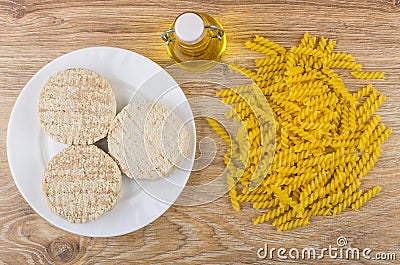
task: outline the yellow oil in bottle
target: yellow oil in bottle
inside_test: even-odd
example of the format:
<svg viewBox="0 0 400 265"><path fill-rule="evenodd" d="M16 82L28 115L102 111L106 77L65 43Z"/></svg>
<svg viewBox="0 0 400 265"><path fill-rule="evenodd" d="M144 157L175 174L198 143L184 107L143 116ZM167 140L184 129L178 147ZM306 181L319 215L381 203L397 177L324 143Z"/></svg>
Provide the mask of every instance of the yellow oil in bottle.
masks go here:
<svg viewBox="0 0 400 265"><path fill-rule="evenodd" d="M167 51L172 61L184 69L192 71L203 71L211 68L220 60L226 49L226 34L225 34L221 24L218 20L213 17L206 14L195 12L187 12L182 14L171 24L170 29L163 34L163 39L166 41ZM183 33L178 32L178 28L177 21L181 16L187 14L194 16L198 16L202 21L203 31L200 37L195 40L192 39L188 41L189 37L185 40L183 37ZM187 32L185 34L192 34L191 29L191 25L185 25ZM200 30L200 24L197 28L193 28L193 31Z"/></svg>

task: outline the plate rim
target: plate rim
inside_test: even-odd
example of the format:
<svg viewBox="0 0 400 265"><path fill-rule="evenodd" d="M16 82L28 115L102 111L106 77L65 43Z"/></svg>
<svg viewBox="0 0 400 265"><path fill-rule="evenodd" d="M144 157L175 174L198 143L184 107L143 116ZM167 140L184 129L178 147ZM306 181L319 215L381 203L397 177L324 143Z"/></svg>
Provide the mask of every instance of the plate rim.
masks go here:
<svg viewBox="0 0 400 265"><path fill-rule="evenodd" d="M175 202L179 197L187 183L190 176L190 172L188 176L185 181L182 189L176 198L162 211L148 222L132 229L127 229L126 231L122 231L118 233L106 233L99 235L93 235L89 233L77 232L65 227L61 227L57 224L43 215L27 198L24 192L22 192L19 181L15 178L15 171L10 160L10 137L11 129L14 125L13 121L15 118L16 106L19 105L23 94L27 93L27 87L31 84L39 73L51 64L53 64L72 54L89 50L111 50L123 52L136 56L149 61L161 71L165 71L169 77L175 82L186 99L187 103L189 100L175 79L162 67L151 59L143 55L133 51L117 47L107 46L94 46L74 50L63 54L42 66L29 80L22 89L14 103L10 114L7 126L6 143L6 152L8 164L13 180L19 192L22 196L27 204L33 209L36 214L55 227L64 231L81 236L94 237L102 238L120 236L137 231L152 223L164 214ZM193 136L193 145L195 149L197 140L196 137L196 125L193 119L193 127L194 131ZM193 113L189 105L191 117L193 118ZM190 171L191 171L194 163L191 163ZM62 150L69 146L68 145L62 149ZM151 74L150 77L154 75L155 74Z"/></svg>

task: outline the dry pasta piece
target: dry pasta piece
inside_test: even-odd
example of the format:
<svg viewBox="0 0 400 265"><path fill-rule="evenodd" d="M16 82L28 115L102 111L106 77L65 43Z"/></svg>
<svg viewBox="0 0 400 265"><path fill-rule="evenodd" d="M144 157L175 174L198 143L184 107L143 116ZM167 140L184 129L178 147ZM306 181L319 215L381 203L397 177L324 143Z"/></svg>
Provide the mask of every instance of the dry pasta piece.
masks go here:
<svg viewBox="0 0 400 265"><path fill-rule="evenodd" d="M255 218L253 218L254 225L255 224L260 224L270 220L280 215L286 211L287 211L288 207L286 206L284 207L279 207L275 208L269 212Z"/></svg>
<svg viewBox="0 0 400 265"><path fill-rule="evenodd" d="M340 214L343 210L347 208L353 203L361 197L362 192L361 190L357 192L355 192L350 196L346 198L340 203L333 208L332 210L332 214L335 215Z"/></svg>
<svg viewBox="0 0 400 265"><path fill-rule="evenodd" d="M241 210L240 209L240 205L239 202L237 198L236 184L232 175L229 173L227 176L228 181L229 193L231 201L232 208L237 211Z"/></svg>
<svg viewBox="0 0 400 265"><path fill-rule="evenodd" d="M284 231L298 227L307 225L309 222L309 218L311 217L305 217L307 218L299 219L295 219L297 220L287 222L282 224L277 227L278 231Z"/></svg>
<svg viewBox="0 0 400 265"><path fill-rule="evenodd" d="M326 66L330 68L341 68L348 69L352 70L359 71L361 70L362 66L361 64L357 64L353 62L342 60L337 60L333 61L330 61Z"/></svg>
<svg viewBox="0 0 400 265"><path fill-rule="evenodd" d="M284 62L286 58L284 57L286 56L282 55L280 56L272 57L260 58L255 60L256 66L261 67L259 66L263 66L275 64Z"/></svg>
<svg viewBox="0 0 400 265"><path fill-rule="evenodd" d="M371 84L368 84L368 85L364 87L355 93L353 93L353 96L358 100L359 100L363 97L367 95L371 92L373 88Z"/></svg>
<svg viewBox="0 0 400 265"><path fill-rule="evenodd" d="M258 75L263 75L270 72L275 72L281 70L285 68L285 64L283 63L279 64L273 64L260 67L257 72ZM279 71L278 73L280 73Z"/></svg>
<svg viewBox="0 0 400 265"><path fill-rule="evenodd" d="M330 55L332 52L336 44L336 41L330 40L329 39L327 45L325 49L325 54L326 54Z"/></svg>
<svg viewBox="0 0 400 265"><path fill-rule="evenodd" d="M277 56L277 52L269 47L256 43L249 41L248 40L245 44L246 48L248 48L255 51L271 56L271 57L276 56Z"/></svg>
<svg viewBox="0 0 400 265"><path fill-rule="evenodd" d="M227 175L232 207L237 210L249 203L255 209L270 209L253 219L254 224L270 222L280 231L307 225L313 216L337 215L347 208L357 209L379 192L381 187L376 187L364 193L359 189L362 179L377 162L381 152L381 146L388 138L392 131L381 122L379 115L373 115L386 98L369 84L351 94L342 79L333 69L338 68L353 70L352 75L360 79L384 78L384 72L361 72L361 67L352 55L341 52L333 52L336 42L323 37L317 42L316 38L306 32L298 45L288 50L271 41L259 36L246 43L246 47L269 56L255 59L256 70L252 71L240 66L231 66L251 78L259 87L263 95L255 93L254 87L246 86L236 90L225 89L216 93L223 102L232 106L232 110L226 113L226 117L243 122L235 139L231 139L215 120L209 124L230 146L224 159L229 171ZM253 111L258 109L266 118L271 109L276 130L275 140L273 133L267 129L273 122L262 124ZM251 186L256 169L261 166L267 173L256 187ZM275 155L269 169L264 163L262 157ZM259 98L264 96L269 102L269 106ZM262 139L262 132L267 132L268 136ZM265 144L270 147L262 151ZM236 166L242 162L243 168ZM248 93L243 95L236 94L242 92Z"/></svg>
<svg viewBox="0 0 400 265"><path fill-rule="evenodd" d="M248 76L250 78L254 80L259 80L259 76L254 72L250 70L245 68L238 65L232 64L230 64L230 68L231 67L234 69L236 69L241 72Z"/></svg>
<svg viewBox="0 0 400 265"><path fill-rule="evenodd" d="M272 50L276 51L277 53L284 54L286 53L286 49L283 47L263 37L256 35L254 39L254 42L269 48Z"/></svg>
<svg viewBox="0 0 400 265"><path fill-rule="evenodd" d="M336 52L338 53L331 53L330 58L330 60L334 60L332 61L339 60L344 61L355 62L355 58L351 55L346 53Z"/></svg>
<svg viewBox="0 0 400 265"><path fill-rule="evenodd" d="M306 32L300 42L299 46L301 47L305 47L314 48L316 41L316 37L311 36L308 32Z"/></svg>
<svg viewBox="0 0 400 265"><path fill-rule="evenodd" d="M364 79L368 80L373 79L383 79L384 77L384 72L364 72L358 71L360 72L352 72L351 75L356 78L359 79Z"/></svg>
<svg viewBox="0 0 400 265"><path fill-rule="evenodd" d="M278 200L268 200L266 201L257 201L253 203L253 208L257 209L272 208L278 206L279 202Z"/></svg>
<svg viewBox="0 0 400 265"><path fill-rule="evenodd" d="M207 118L207 120L209 124L213 129L226 143L230 145L231 143L231 139L228 133L216 120L209 118Z"/></svg>
<svg viewBox="0 0 400 265"><path fill-rule="evenodd" d="M237 95L237 93L233 90L229 88L225 89L224 89L217 92L216 95L220 97L224 97Z"/></svg>
<svg viewBox="0 0 400 265"><path fill-rule="evenodd" d="M381 187L377 186L374 187L366 192L360 196L360 198L355 201L351 206L353 210L357 210L364 204L381 191Z"/></svg>

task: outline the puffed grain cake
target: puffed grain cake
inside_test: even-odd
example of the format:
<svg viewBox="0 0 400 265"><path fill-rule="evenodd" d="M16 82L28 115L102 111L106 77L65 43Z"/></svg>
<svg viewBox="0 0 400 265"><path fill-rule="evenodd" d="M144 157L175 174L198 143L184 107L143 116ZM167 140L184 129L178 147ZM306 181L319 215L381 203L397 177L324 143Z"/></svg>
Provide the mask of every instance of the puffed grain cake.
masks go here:
<svg viewBox="0 0 400 265"><path fill-rule="evenodd" d="M160 103L145 102L133 102L126 106L117 116L112 123L108 136L108 146L110 154L118 163L122 172L131 178L155 180L170 175L174 170L182 164L184 157L188 154L190 141L188 132L182 121L169 109Z"/></svg>
<svg viewBox="0 0 400 265"><path fill-rule="evenodd" d="M39 101L39 120L44 130L56 141L67 144L91 144L106 136L111 122L116 114L116 100L110 83L102 76L90 70L76 68L72 68L59 72L54 75L47 81L40 94Z"/></svg>
<svg viewBox="0 0 400 265"><path fill-rule="evenodd" d="M121 193L121 173L115 161L106 153L94 145L74 145L66 148L52 158L45 169L42 184L42 189L45 197L52 211L73 223L81 223L95 220L114 207Z"/></svg>

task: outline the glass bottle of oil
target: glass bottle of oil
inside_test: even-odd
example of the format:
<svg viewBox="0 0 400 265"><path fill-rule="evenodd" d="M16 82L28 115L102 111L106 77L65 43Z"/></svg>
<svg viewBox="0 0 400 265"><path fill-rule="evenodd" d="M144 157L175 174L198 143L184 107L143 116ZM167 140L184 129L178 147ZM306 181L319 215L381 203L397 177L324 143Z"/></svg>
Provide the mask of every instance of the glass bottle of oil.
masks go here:
<svg viewBox="0 0 400 265"><path fill-rule="evenodd" d="M213 17L206 14L195 12L185 12L177 17L175 21L171 24L170 29L163 33L162 38L166 43L167 51L173 62L174 62L184 69L194 71L201 71L210 69L220 60L226 49L226 36L220 22Z"/></svg>

